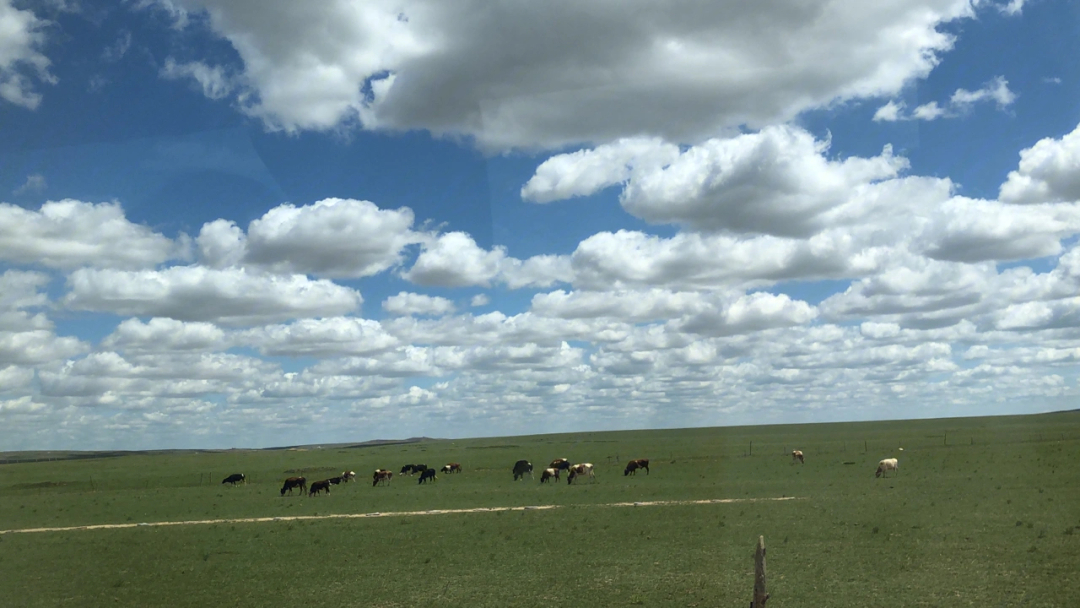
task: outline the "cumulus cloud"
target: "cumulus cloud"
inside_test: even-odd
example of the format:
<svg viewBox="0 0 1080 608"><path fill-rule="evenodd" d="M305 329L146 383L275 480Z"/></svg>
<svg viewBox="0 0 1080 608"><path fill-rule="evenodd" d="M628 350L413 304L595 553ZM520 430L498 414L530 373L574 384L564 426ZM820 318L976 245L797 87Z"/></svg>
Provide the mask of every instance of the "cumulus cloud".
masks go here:
<svg viewBox="0 0 1080 608"><path fill-rule="evenodd" d="M110 349L128 352L154 352L203 351L218 350L228 346L225 332L213 324L204 322L186 322L168 318L155 317L146 322L136 319L128 319L120 323L114 331L102 341L102 345Z"/></svg>
<svg viewBox="0 0 1080 608"><path fill-rule="evenodd" d="M1072 131L1059 139L1044 138L1031 147L1021 151L1018 169L1009 173L1006 182L1001 186L999 196L1002 201L1018 204L1028 204L1050 202L1080 202L1080 125Z"/></svg>
<svg viewBox="0 0 1080 608"><path fill-rule="evenodd" d="M795 301L785 294L773 294L762 291L742 296L732 302L689 316L678 324L683 331L702 335L723 336L775 328L806 324L812 321L817 315L816 309L804 302Z"/></svg>
<svg viewBox="0 0 1080 608"><path fill-rule="evenodd" d="M965 115L976 103L993 101L999 110L1005 110L1015 101L1016 95L1009 89L1007 80L1001 76L997 76L978 90L970 91L962 88L955 91L945 106L933 101L918 106L908 114L904 114L905 103L892 100L876 111L873 120L877 122L889 122L907 120L919 120L930 121L942 118L954 118Z"/></svg>
<svg viewBox="0 0 1080 608"><path fill-rule="evenodd" d="M0 99L33 110L40 104L42 97L36 90L35 81L39 83L54 84L59 80L49 72L51 62L42 52L46 39L45 32L48 22L37 17L31 10L16 8L11 0L0 0L0 85Z"/></svg>
<svg viewBox="0 0 1080 608"><path fill-rule="evenodd" d="M649 139L623 139L591 149L553 156L542 163L521 191L521 197L532 202L543 203L580 196L588 196L610 186L623 183L628 180L635 169L664 168L679 157L679 147L653 138Z"/></svg>
<svg viewBox="0 0 1080 608"><path fill-rule="evenodd" d="M361 277L373 275L400 264L405 246L426 241L429 237L411 230L414 219L411 209L382 210L369 201L329 198L301 207L286 204L274 208L250 223L246 234L232 222L219 220L205 224L196 240L202 261L209 266L221 268L239 264L256 266L277 273L302 273L333 277Z"/></svg>
<svg viewBox="0 0 1080 608"><path fill-rule="evenodd" d="M621 197L623 207L634 215L652 223L678 223L696 230L770 234L778 236L808 236L820 230L825 224L822 219L824 213L845 203L859 188L875 181L894 177L909 165L906 159L894 157L887 146L880 156L869 158L852 157L842 161L829 161L823 155L828 143L818 142L804 130L784 126L767 128L759 132L728 139L712 140L691 148L665 167L654 166L632 177Z"/></svg>
<svg viewBox="0 0 1080 608"><path fill-rule="evenodd" d="M246 325L285 320L297 317L334 316L356 310L363 301L358 292L325 280L311 280L301 275L268 275L235 268L219 270L195 266L180 266L158 271L131 271L88 269L75 270L67 279L68 291L61 301L69 309L107 312L128 316L166 317L182 321L202 321L233 325Z"/></svg>
<svg viewBox="0 0 1080 608"><path fill-rule="evenodd" d="M394 315L425 315L440 316L453 313L455 308L452 302L445 298L407 292L401 292L397 295L388 297L382 304L383 309Z"/></svg>
<svg viewBox="0 0 1080 608"><path fill-rule="evenodd" d="M349 317L335 317L322 319L302 319L286 325L276 325L254 328L238 333L237 340L255 347L263 354L278 356L316 356L320 357L376 354L398 346L398 339L386 333L378 321Z"/></svg>
<svg viewBox="0 0 1080 608"><path fill-rule="evenodd" d="M484 149L555 147L644 135L688 143L744 125L754 128L794 118L799 112L850 99L894 95L913 79L925 77L954 42L939 27L974 14L967 0L890 1L869 7L858 1L808 3L789 1L739 6L690 2L662 6L641 0L621 5L584 6L571 1L535 6L474 4L453 6L422 0L299 7L286 1L253 7L209 0L179 2L188 13L202 11L211 30L231 43L242 61L236 98L244 110L277 130L331 129L358 121L367 129L425 129L434 133L472 136Z"/></svg>
<svg viewBox="0 0 1080 608"><path fill-rule="evenodd" d="M92 265L102 267L130 269L151 267L170 259L185 255L183 238L177 242L138 224L134 224L127 220L120 205L115 203L93 204L70 199L46 202L36 211L0 202L0 259L15 263L40 265L53 268L66 269Z"/></svg>
<svg viewBox="0 0 1080 608"><path fill-rule="evenodd" d="M403 278L418 285L444 287L489 286L496 280L504 283L512 289L530 286L546 287L558 282L570 281L571 266L564 257L546 255L533 257L523 261L508 256L504 247L498 246L489 251L482 249L468 234L461 232L451 232L440 235L432 241L423 245L423 250L411 268L400 274Z"/></svg>

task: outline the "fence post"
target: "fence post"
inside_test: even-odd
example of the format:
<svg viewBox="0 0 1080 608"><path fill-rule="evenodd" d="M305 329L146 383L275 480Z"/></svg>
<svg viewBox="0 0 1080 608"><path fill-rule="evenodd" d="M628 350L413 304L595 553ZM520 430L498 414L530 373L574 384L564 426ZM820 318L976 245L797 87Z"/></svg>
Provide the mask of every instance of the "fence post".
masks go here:
<svg viewBox="0 0 1080 608"><path fill-rule="evenodd" d="M759 535L755 556L755 577L753 597L751 608L765 608L769 595L766 591L766 570L764 537Z"/></svg>

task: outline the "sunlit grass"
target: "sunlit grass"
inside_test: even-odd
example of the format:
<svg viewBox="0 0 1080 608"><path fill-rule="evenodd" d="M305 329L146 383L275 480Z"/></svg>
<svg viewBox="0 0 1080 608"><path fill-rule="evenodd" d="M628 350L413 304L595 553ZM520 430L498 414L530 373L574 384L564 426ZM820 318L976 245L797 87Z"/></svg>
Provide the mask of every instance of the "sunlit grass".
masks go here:
<svg viewBox="0 0 1080 608"><path fill-rule="evenodd" d="M1080 417L1076 413L1032 417L607 433L436 442L371 448L155 455L0 466L0 529L235 518L553 505L559 509L417 516L8 534L0 536L0 598L12 606L262 606L313 600L328 606L624 606L747 605L752 587L752 552L759 533L767 538L771 602L781 606L1080 605L1080 473L1074 463L1080 444ZM371 487L369 471L419 461L435 466L460 461L466 471L420 486L416 477L396 478L389 487ZM310 481L352 468L361 479L318 498L279 496L281 479L303 468ZM597 464L597 483L539 485L539 467L557 456ZM801 500L698 505L607 507L618 502L787 496ZM537 468L536 479L513 483L510 468L517 458L529 458ZM900 474L890 479L874 479L875 462L886 456L900 457ZM622 464L638 456L652 459L652 475L622 476ZM229 472L246 472L250 483L235 488L219 484ZM791 465L790 449L805 451L806 465Z"/></svg>

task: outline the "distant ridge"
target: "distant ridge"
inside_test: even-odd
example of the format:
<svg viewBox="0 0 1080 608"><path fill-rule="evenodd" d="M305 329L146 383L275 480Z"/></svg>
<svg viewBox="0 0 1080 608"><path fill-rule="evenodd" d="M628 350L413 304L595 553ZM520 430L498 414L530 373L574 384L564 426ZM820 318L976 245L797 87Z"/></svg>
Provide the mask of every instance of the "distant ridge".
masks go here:
<svg viewBox="0 0 1080 608"><path fill-rule="evenodd" d="M352 449L391 445L400 445L420 443L440 440L436 438L424 437L412 437L405 439L378 439L352 444L317 444L260 448L185 449L137 450L113 450L91 451L55 450L0 452L0 465L56 461L111 458L134 455L167 454L172 453L214 453L231 451L291 450L338 449Z"/></svg>

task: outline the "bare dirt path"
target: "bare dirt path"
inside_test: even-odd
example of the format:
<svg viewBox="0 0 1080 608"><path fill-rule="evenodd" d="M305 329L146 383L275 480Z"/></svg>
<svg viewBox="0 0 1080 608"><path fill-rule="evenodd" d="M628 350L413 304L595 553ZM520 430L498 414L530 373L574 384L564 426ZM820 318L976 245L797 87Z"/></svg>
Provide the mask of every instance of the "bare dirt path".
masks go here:
<svg viewBox="0 0 1080 608"><path fill-rule="evenodd" d="M509 511L546 510L564 508L568 505L541 505L537 506L495 507L462 509L364 513L246 518L152 522L113 524L102 524L81 526L33 528L0 530L0 534L57 532L147 527L277 522L286 521L368 518L478 513ZM640 507L738 503L747 502L799 500L807 497L783 497L777 498L721 499L656 501L607 503L590 505L569 505L573 507Z"/></svg>

